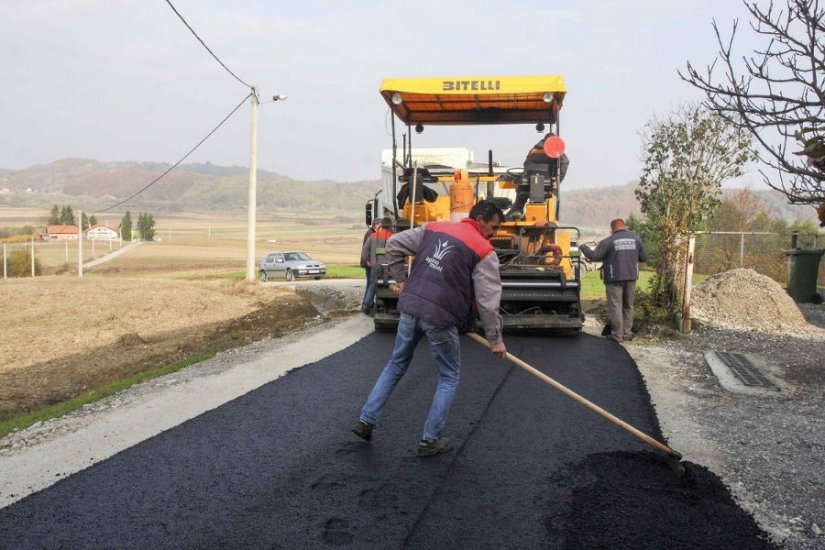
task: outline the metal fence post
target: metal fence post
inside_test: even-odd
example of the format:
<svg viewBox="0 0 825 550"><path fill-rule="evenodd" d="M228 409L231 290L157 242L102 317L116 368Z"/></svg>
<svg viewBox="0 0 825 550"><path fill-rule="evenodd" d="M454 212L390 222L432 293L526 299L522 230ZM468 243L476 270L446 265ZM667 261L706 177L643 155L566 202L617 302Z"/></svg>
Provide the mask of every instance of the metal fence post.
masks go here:
<svg viewBox="0 0 825 550"><path fill-rule="evenodd" d="M35 255L34 238L32 238L31 241L31 275L33 279L35 276Z"/></svg>
<svg viewBox="0 0 825 550"><path fill-rule="evenodd" d="M740 268L744 268L744 236L745 236L744 232L740 234Z"/></svg>
<svg viewBox="0 0 825 550"><path fill-rule="evenodd" d="M691 328L690 311L690 307L692 280L694 263L695 239L695 235L691 235L688 240L687 263L685 271L685 278L682 309L682 321L681 332L686 333L690 332Z"/></svg>
<svg viewBox="0 0 825 550"><path fill-rule="evenodd" d="M3 245L3 276L4 280L7 279L7 250L5 242Z"/></svg>

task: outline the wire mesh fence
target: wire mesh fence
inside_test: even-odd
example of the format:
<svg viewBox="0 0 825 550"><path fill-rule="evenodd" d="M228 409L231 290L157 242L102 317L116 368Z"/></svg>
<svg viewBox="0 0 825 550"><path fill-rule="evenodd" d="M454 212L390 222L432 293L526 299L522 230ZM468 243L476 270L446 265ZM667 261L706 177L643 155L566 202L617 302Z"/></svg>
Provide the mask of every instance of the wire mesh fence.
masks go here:
<svg viewBox="0 0 825 550"><path fill-rule="evenodd" d="M787 246L784 237L775 233L705 233L696 235L696 249L694 259L694 275L709 277L722 272L738 268L749 268L783 283L787 282L787 261L783 251Z"/></svg>
<svg viewBox="0 0 825 550"><path fill-rule="evenodd" d="M735 268L749 268L769 277L782 284L787 284L789 272L787 251L792 247L791 235L765 232L711 232L697 234L694 257L694 279L703 279ZM816 248L825 246L825 235L807 234L798 234L796 242L798 248ZM825 285L825 272L820 264L818 284Z"/></svg>
<svg viewBox="0 0 825 550"><path fill-rule="evenodd" d="M685 302L690 302L688 289L715 275L739 268L751 269L774 280L783 286L787 286L792 272L788 253L792 251L795 265L792 285L795 292L788 291L794 297L805 292L808 284L813 284L813 276L807 269L813 266L807 260L801 264L798 257L817 258L817 253L809 253L808 250L825 248L825 234L788 234L764 232L704 232L687 237L679 245L674 276L673 295L682 313L680 322L682 331L690 331L689 307ZM820 256L817 268L816 287L825 287L825 256ZM804 276L800 277L800 264L804 266ZM816 288L811 291L816 294Z"/></svg>
<svg viewBox="0 0 825 550"><path fill-rule="evenodd" d="M52 241L29 240L25 242L3 243L0 248L0 277L6 278L17 277L26 277L67 273L76 273L79 259L78 240ZM128 244L117 240L84 240L82 247L83 260L84 264L104 256Z"/></svg>

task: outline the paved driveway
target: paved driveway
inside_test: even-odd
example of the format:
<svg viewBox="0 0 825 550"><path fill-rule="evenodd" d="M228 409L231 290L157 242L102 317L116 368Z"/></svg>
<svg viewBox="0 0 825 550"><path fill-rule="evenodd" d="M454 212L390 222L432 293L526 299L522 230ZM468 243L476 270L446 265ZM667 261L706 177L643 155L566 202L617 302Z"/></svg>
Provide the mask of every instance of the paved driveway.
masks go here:
<svg viewBox="0 0 825 550"><path fill-rule="evenodd" d="M663 548L768 548L751 519L736 507L716 477L699 466L692 466L692 485L681 486L659 455L647 451L644 444L544 384L467 339L462 340L462 379L447 429L459 444L453 453L421 460L414 452L436 379L427 352L423 347L388 405L371 445L360 441L348 431L392 347L392 335L372 334L356 344L228 402L0 510L0 547L233 548L312 548L332 546L367 548L597 548L602 547ZM636 366L622 348L601 338L585 335L578 338L508 338L509 351L656 438L661 434Z"/></svg>

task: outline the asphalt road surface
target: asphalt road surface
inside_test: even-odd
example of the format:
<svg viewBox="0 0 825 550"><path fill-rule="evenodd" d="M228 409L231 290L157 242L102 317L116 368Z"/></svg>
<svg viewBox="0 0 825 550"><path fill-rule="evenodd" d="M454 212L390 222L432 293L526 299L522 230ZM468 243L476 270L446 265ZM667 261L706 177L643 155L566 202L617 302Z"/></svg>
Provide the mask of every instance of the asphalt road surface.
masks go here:
<svg viewBox="0 0 825 550"><path fill-rule="evenodd" d="M71 476L0 511L0 548L326 548L772 548L749 516L737 507L717 477L699 465L689 465L690 483L681 483L656 451L512 364L492 357L487 349L463 337L461 381L447 427L457 446L448 454L422 459L414 454L436 381L426 345L422 345L408 373L396 389L369 445L350 433L362 404L391 351L393 335L374 333L349 348L307 366ZM506 340L510 352L648 434L661 438L653 409L635 364L620 346L595 336L574 338L512 337Z"/></svg>

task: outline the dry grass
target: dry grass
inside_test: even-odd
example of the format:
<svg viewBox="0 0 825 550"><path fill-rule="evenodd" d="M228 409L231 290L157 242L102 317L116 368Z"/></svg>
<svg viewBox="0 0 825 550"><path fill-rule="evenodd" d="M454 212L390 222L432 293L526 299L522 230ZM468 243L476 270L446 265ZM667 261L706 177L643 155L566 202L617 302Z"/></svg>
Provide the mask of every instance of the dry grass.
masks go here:
<svg viewBox="0 0 825 550"><path fill-rule="evenodd" d="M74 277L46 277L10 280L0 286L0 300L4 305L4 327L0 334L0 373L6 373L36 363L45 362L115 343L126 335L149 341L163 334L194 326L211 324L244 316L288 291L240 281L145 281L130 279L89 276L82 279Z"/></svg>
<svg viewBox="0 0 825 550"><path fill-rule="evenodd" d="M301 328L319 313L306 297L287 287L266 286L226 277L246 270L246 216L219 216L212 214L178 214L156 217L156 242L140 245L99 266L86 269L82 280L73 275L77 268L77 243L69 243L69 274L0 281L0 300L3 305L3 328L0 332L0 421L78 396L84 392L209 351L218 351ZM258 215L256 252L257 261L271 250L299 249L330 265L357 265L364 228L355 221L312 216ZM67 263L65 243L36 243L35 254L49 273L56 273ZM42 223L49 214L46 210L0 208L0 226L10 227ZM95 257L108 252L108 243L96 243ZM85 261L92 260L92 246L84 242ZM123 214L101 219L116 226Z"/></svg>
<svg viewBox="0 0 825 550"><path fill-rule="evenodd" d="M4 328L0 333L0 373L84 351L116 341L125 334L136 334L143 338L192 326L203 325L243 316L273 298L274 289L228 281L181 281L176 279L244 271L246 259L246 220L244 215L194 214L161 215L156 218L157 241L139 246L108 262L87 270L83 280L69 275L31 279L9 279L0 284L0 298L4 306ZM329 264L357 264L363 230L356 222L315 216L259 215L256 249L258 260L270 250L299 249ZM1 225L11 227L37 223L48 216L48 210L0 208ZM36 256L51 274L66 262L66 243L36 243ZM75 273L77 260L77 242L68 244L70 270ZM109 243L97 243L94 248L96 258L109 252ZM122 213L100 219L116 226ZM86 261L91 260L92 245L85 241Z"/></svg>

